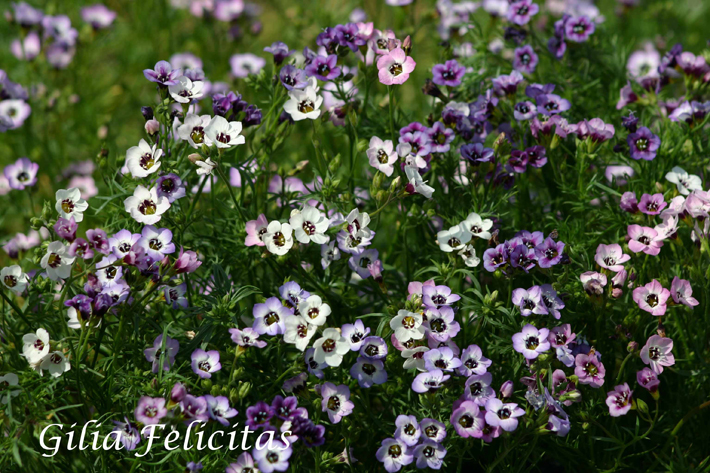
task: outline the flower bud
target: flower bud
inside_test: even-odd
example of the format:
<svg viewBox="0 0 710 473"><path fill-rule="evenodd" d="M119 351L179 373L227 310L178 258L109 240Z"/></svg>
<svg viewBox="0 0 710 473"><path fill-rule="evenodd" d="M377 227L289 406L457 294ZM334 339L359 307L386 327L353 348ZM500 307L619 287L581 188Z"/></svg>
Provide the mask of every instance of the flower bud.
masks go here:
<svg viewBox="0 0 710 473"><path fill-rule="evenodd" d="M200 154L196 153L190 153L192 154L188 155L188 160L194 164L196 162L202 160L202 156Z"/></svg>
<svg viewBox="0 0 710 473"><path fill-rule="evenodd" d="M513 394L514 389L514 385L512 381L508 380L501 386L500 391L501 398L510 398Z"/></svg>
<svg viewBox="0 0 710 473"><path fill-rule="evenodd" d="M389 188L389 192L394 193L397 189L399 186L401 182L401 176L397 176L391 183Z"/></svg>
<svg viewBox="0 0 710 473"><path fill-rule="evenodd" d="M443 101L449 101L446 97L436 84L435 85L431 79L426 79L425 84L422 88L422 92L427 95L437 98Z"/></svg>
<svg viewBox="0 0 710 473"><path fill-rule="evenodd" d="M383 173L378 171L375 175L373 179L373 188L376 189L380 189L384 180L385 176Z"/></svg>
<svg viewBox="0 0 710 473"><path fill-rule="evenodd" d="M154 117L154 113L152 108L148 106L143 106L145 107L141 107L141 112L143 116L146 121L152 120Z"/></svg>
<svg viewBox="0 0 710 473"><path fill-rule="evenodd" d="M148 135L152 136L159 132L160 128L160 125L158 121L154 119L153 119L146 121L146 122L144 126L145 130L148 134Z"/></svg>
<svg viewBox="0 0 710 473"><path fill-rule="evenodd" d="M185 386L180 383L176 383L173 387L170 394L170 401L177 404L182 401L187 394L187 390L186 390Z"/></svg>
<svg viewBox="0 0 710 473"><path fill-rule="evenodd" d="M204 390L210 390L212 386L212 381L209 379L202 379L201 381L201 385Z"/></svg>
<svg viewBox="0 0 710 473"><path fill-rule="evenodd" d="M410 35L408 35L404 40L401 47L404 52L408 55L409 55L412 49L412 40Z"/></svg>
<svg viewBox="0 0 710 473"><path fill-rule="evenodd" d="M629 353L633 353L638 351L639 349L639 345L638 343L634 341L630 341L627 346L627 350Z"/></svg>

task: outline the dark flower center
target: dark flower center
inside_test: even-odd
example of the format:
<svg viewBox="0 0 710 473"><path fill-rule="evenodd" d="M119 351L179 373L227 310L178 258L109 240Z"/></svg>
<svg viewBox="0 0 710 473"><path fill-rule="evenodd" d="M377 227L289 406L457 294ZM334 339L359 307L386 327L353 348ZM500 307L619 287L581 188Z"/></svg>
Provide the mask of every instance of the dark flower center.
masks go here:
<svg viewBox="0 0 710 473"><path fill-rule="evenodd" d="M525 344L526 349L533 350L535 350L539 345L539 339L536 337L530 337L526 339Z"/></svg>
<svg viewBox="0 0 710 473"><path fill-rule="evenodd" d="M446 322L442 319L434 319L430 324L431 330L436 333L441 333L446 331L447 330L447 326Z"/></svg>
<svg viewBox="0 0 710 473"><path fill-rule="evenodd" d="M273 237L273 241L275 245L281 247L285 246L286 242L286 239L282 232L276 232Z"/></svg>
<svg viewBox="0 0 710 473"><path fill-rule="evenodd" d="M325 76L326 76L330 73L331 69L330 68L327 64L323 63L324 64L320 64L317 68L317 71L318 75Z"/></svg>
<svg viewBox="0 0 710 473"><path fill-rule="evenodd" d="M280 321L280 319L277 313L273 312L270 312L266 315L265 320L267 324L267 325L271 325Z"/></svg>
<svg viewBox="0 0 710 473"><path fill-rule="evenodd" d="M520 60L523 65L527 65L530 63L531 57L528 53L524 53L520 56Z"/></svg>
<svg viewBox="0 0 710 473"><path fill-rule="evenodd" d="M483 385L479 382L475 382L470 385L469 389L472 395L477 396L481 394L483 389Z"/></svg>
<svg viewBox="0 0 710 473"><path fill-rule="evenodd" d="M457 238L453 237L449 239L448 244L450 246L453 248L455 248L461 245L461 241Z"/></svg>
<svg viewBox="0 0 710 473"><path fill-rule="evenodd" d="M377 346L373 344L369 344L365 347L364 351L368 356L373 357L377 356L379 354L379 350Z"/></svg>
<svg viewBox="0 0 710 473"><path fill-rule="evenodd" d="M434 448L430 446L428 446L423 449L422 453L426 458L430 458L434 456L435 452Z"/></svg>
<svg viewBox="0 0 710 473"><path fill-rule="evenodd" d="M400 446L398 445L391 445L388 450L388 454L393 458L397 458L401 455L402 451Z"/></svg>
<svg viewBox="0 0 710 473"><path fill-rule="evenodd" d="M438 306L440 306L446 304L446 297L440 294L437 294L431 298L432 302Z"/></svg>
<svg viewBox="0 0 710 473"><path fill-rule="evenodd" d="M362 365L362 371L366 374L370 376L376 372L376 367L372 364L366 363Z"/></svg>
<svg viewBox="0 0 710 473"><path fill-rule="evenodd" d="M437 436L438 432L438 427L432 425L427 427L424 430L425 435L430 438L434 438Z"/></svg>
<svg viewBox="0 0 710 473"><path fill-rule="evenodd" d="M9 287L15 287L17 283L17 278L12 275L6 275L4 279L4 283Z"/></svg>
<svg viewBox="0 0 710 473"><path fill-rule="evenodd" d="M62 210L66 213L68 214L72 212L74 210L75 206L73 201L69 199L66 199L62 201L61 206Z"/></svg>
<svg viewBox="0 0 710 473"><path fill-rule="evenodd" d="M202 126L197 126L193 128L191 135L190 135L194 143L199 144L203 142L204 138L204 130Z"/></svg>
<svg viewBox="0 0 710 473"><path fill-rule="evenodd" d="M216 140L222 143L228 143L231 141L231 137L229 134L222 132L220 132L220 133L216 135Z"/></svg>
<svg viewBox="0 0 710 473"><path fill-rule="evenodd" d="M211 368L211 365L208 360L207 362L206 360L198 363L198 369L203 370L201 371L209 372Z"/></svg>
<svg viewBox="0 0 710 473"><path fill-rule="evenodd" d="M336 396L331 396L328 401L327 406L329 410L336 411L340 409L341 404L340 399Z"/></svg>
<svg viewBox="0 0 710 473"><path fill-rule="evenodd" d="M639 242L645 245L649 245L650 244L650 240L648 236L644 235L642 235L638 240Z"/></svg>
<svg viewBox="0 0 710 473"><path fill-rule="evenodd" d="M157 207L155 203L151 200L144 200L138 207L139 212L143 214L144 215L152 215L156 213L157 209Z"/></svg>
<svg viewBox="0 0 710 473"><path fill-rule="evenodd" d="M387 164L389 159L389 158L385 151L381 149L380 149L377 154L377 160L382 164Z"/></svg>
<svg viewBox="0 0 710 473"><path fill-rule="evenodd" d="M511 412L506 406L498 411L498 415L500 419L505 419L503 420L510 418L511 414Z"/></svg>
<svg viewBox="0 0 710 473"><path fill-rule="evenodd" d="M661 354L659 348L654 346L649 349L649 357L650 359L655 361L659 359Z"/></svg>
<svg viewBox="0 0 710 473"><path fill-rule="evenodd" d="M474 423L473 418L468 414L464 414L464 415L460 417L459 421L458 421L461 426L465 428L470 428Z"/></svg>
<svg viewBox="0 0 710 473"><path fill-rule="evenodd" d="M326 339L322 345L322 348L324 352L329 353L333 352L335 350L336 346L336 342L332 339Z"/></svg>
<svg viewBox="0 0 710 473"><path fill-rule="evenodd" d="M305 222L301 225L304 231L307 235L312 235L316 233L316 228L314 224L308 221L303 221Z"/></svg>
<svg viewBox="0 0 710 473"><path fill-rule="evenodd" d="M648 139L644 138L639 138L641 139L637 139L635 143L638 150L643 151L644 151L649 148L649 143Z"/></svg>
<svg viewBox="0 0 710 473"><path fill-rule="evenodd" d="M598 373L598 369L596 365L593 363L589 362L585 364L584 371L590 376L594 376Z"/></svg>
<svg viewBox="0 0 710 473"><path fill-rule="evenodd" d="M306 114L311 112L314 111L315 107L314 103L310 100L306 99L304 100L298 104L297 108L299 112Z"/></svg>
<svg viewBox="0 0 710 473"><path fill-rule="evenodd" d="M143 169L148 170L152 168L155 163L152 153L146 153L141 156L141 157L139 164Z"/></svg>
<svg viewBox="0 0 710 473"><path fill-rule="evenodd" d="M474 369L479 365L478 361L472 358L468 358L464 363L465 366L470 369Z"/></svg>
<svg viewBox="0 0 710 473"><path fill-rule="evenodd" d="M415 327L416 321L414 317L410 316L405 316L402 320L402 326L408 329L411 329Z"/></svg>
<svg viewBox="0 0 710 473"><path fill-rule="evenodd" d="M650 307L655 307L659 304L659 300L657 295L655 294L650 294L646 297L646 301Z"/></svg>
<svg viewBox="0 0 710 473"><path fill-rule="evenodd" d="M396 76L400 75L403 71L402 64L397 63L393 63L389 68L389 72L394 76Z"/></svg>
<svg viewBox="0 0 710 473"><path fill-rule="evenodd" d="M61 257L57 254L53 253L49 256L48 261L48 265L52 268L56 268L60 265L62 261Z"/></svg>

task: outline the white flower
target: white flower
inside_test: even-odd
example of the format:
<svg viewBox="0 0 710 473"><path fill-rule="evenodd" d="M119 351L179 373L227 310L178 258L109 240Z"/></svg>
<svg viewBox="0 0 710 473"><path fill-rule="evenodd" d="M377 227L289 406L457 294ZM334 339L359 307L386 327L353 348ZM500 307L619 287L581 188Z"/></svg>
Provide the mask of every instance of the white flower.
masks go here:
<svg viewBox="0 0 710 473"><path fill-rule="evenodd" d="M157 171L161 167L160 159L163 153L162 149L158 148L157 143L152 146L143 139L141 139L138 146L130 147L126 153L126 166L134 178L143 178Z"/></svg>
<svg viewBox="0 0 710 473"><path fill-rule="evenodd" d="M76 223L83 221L83 213L89 206L87 202L81 198L81 191L77 188L71 188L67 190L61 189L55 192L56 201L55 208L59 214L59 216L68 220L73 216Z"/></svg>
<svg viewBox="0 0 710 473"><path fill-rule="evenodd" d="M245 143L245 137L240 134L242 130L242 123L237 121L228 122L224 117L218 115L213 117L205 129L204 133L211 143L215 144L219 148L230 148Z"/></svg>
<svg viewBox="0 0 710 473"><path fill-rule="evenodd" d="M218 165L209 158L206 158L208 159L204 161L200 160L195 163L198 167L197 171L197 175L211 175L213 170Z"/></svg>
<svg viewBox="0 0 710 473"><path fill-rule="evenodd" d="M323 269L328 267L332 261L336 261L341 258L340 249L336 246L336 241L334 240L329 242L331 243L321 245L321 262Z"/></svg>
<svg viewBox="0 0 710 473"><path fill-rule="evenodd" d="M43 370L48 370L51 377L58 377L65 372L70 370L71 366L63 354L59 351L54 351L46 356L42 361L40 365L40 375L43 375Z"/></svg>
<svg viewBox="0 0 710 473"><path fill-rule="evenodd" d="M268 251L277 255L284 255L293 247L292 227L287 223L281 223L278 221L271 221L267 227L266 232L262 237L263 240Z"/></svg>
<svg viewBox="0 0 710 473"><path fill-rule="evenodd" d="M480 258L477 258L475 248L471 245L465 245L458 253L462 258L467 267L477 267L480 263Z"/></svg>
<svg viewBox="0 0 710 473"><path fill-rule="evenodd" d="M290 316L284 319L285 331L283 336L286 343L294 344L299 351L304 351L307 347L316 331L316 327L306 322L305 320L298 316Z"/></svg>
<svg viewBox="0 0 710 473"><path fill-rule="evenodd" d="M332 328L328 328L323 331L323 337L317 340L314 344L314 352L313 359L318 363L325 363L329 366L336 367L340 365L344 355L350 351L350 346L348 341L343 337L338 329Z"/></svg>
<svg viewBox="0 0 710 473"><path fill-rule="evenodd" d="M421 372L427 371L425 367L425 361L423 355L430 349L425 346L418 346L411 349L406 349L401 352L401 356L407 359L404 361L403 368L406 369L410 369L415 368Z"/></svg>
<svg viewBox="0 0 710 473"><path fill-rule="evenodd" d="M388 140L384 141L378 137L373 136L369 143L369 148L366 152L371 166L382 172L387 176L391 176L394 170L393 164L397 161L398 157L396 152L394 150L392 141Z"/></svg>
<svg viewBox="0 0 710 473"><path fill-rule="evenodd" d="M11 397L16 397L20 394L20 390L9 390L9 386L18 386L19 380L18 376L13 373L8 373L0 377L0 386L5 386L4 390L8 393L0 397L0 402L3 404L8 404Z"/></svg>
<svg viewBox="0 0 710 473"><path fill-rule="evenodd" d="M190 146L197 149L203 144L211 148L212 142L205 134L205 130L211 121L210 115L204 115L200 116L190 113L189 112L185 118L184 123L177 127L177 135L183 140L187 140Z"/></svg>
<svg viewBox="0 0 710 473"><path fill-rule="evenodd" d="M395 337L402 343L405 343L410 340L419 340L424 337L425 329L422 324L423 318L421 314L416 313L405 310L399 310L398 315L390 321L390 326L395 333Z"/></svg>
<svg viewBox="0 0 710 473"><path fill-rule="evenodd" d="M195 99L199 99L203 97L203 93L204 81L194 81L194 82L185 76L182 76L177 79L178 83L174 85L170 85L168 89L170 94L176 102L183 103L188 103Z"/></svg>
<svg viewBox="0 0 710 473"><path fill-rule="evenodd" d="M67 252L68 248L60 241L54 241L49 244L47 248L47 252L40 261L40 266L46 270L48 277L54 281L61 279L65 279L69 277L71 273L72 265L75 261L75 257L69 256Z"/></svg>
<svg viewBox="0 0 710 473"><path fill-rule="evenodd" d="M468 217L460 224L464 227L474 236L487 240L491 238L491 234L489 230L492 228L493 224L492 220L488 219L482 219L477 213L473 212L468 215Z"/></svg>
<svg viewBox="0 0 710 473"><path fill-rule="evenodd" d="M0 282L6 287L18 295L23 293L29 281L28 275L24 273L18 264L3 268L0 272Z"/></svg>
<svg viewBox="0 0 710 473"><path fill-rule="evenodd" d="M702 190L702 181L700 177L696 175L691 175L681 168L676 166L672 168L672 171L666 174L665 178L670 182L676 184L679 192L683 195L689 195L692 190Z"/></svg>
<svg viewBox="0 0 710 473"><path fill-rule="evenodd" d="M284 110L289 113L294 121L299 121L305 119L315 119L319 117L321 112L320 108L324 98L317 95L315 89L310 86L303 90L294 89L288 92L290 98L283 106Z"/></svg>
<svg viewBox="0 0 710 473"><path fill-rule="evenodd" d="M413 191L420 194L429 199L431 198L433 193L435 189L427 185L419 173L417 167L406 165L405 168L405 173L409 182L408 186L411 186L412 190L408 189L410 193Z"/></svg>
<svg viewBox="0 0 710 473"><path fill-rule="evenodd" d="M49 353L50 347L50 338L48 333L45 329L41 328L34 333L25 334L22 339L23 343L23 356L27 359L30 364L36 364L44 358Z"/></svg>
<svg viewBox="0 0 710 473"><path fill-rule="evenodd" d="M299 303L298 308L301 317L307 322L316 326L321 326L325 324L328 316L331 314L331 309L329 305L323 302L321 298L317 295L312 295Z"/></svg>
<svg viewBox="0 0 710 473"><path fill-rule="evenodd" d="M356 207L350 212L346 218L348 225L348 231L351 235L355 235L367 239L372 238L372 231L368 227L370 220L369 214L360 212Z"/></svg>
<svg viewBox="0 0 710 473"><path fill-rule="evenodd" d="M292 211L289 223L294 231L295 238L300 242L304 244L312 242L319 244L327 243L330 239L324 232L329 228L330 221L326 216L313 206L306 204L301 212L296 209Z"/></svg>
<svg viewBox="0 0 710 473"><path fill-rule="evenodd" d="M437 241L441 250L448 253L464 248L467 243L471 240L472 235L464 226L459 224L450 228L447 230L443 230L437 233Z"/></svg>
<svg viewBox="0 0 710 473"><path fill-rule="evenodd" d="M170 208L170 203L167 197L158 197L156 186L149 190L141 185L139 185L135 188L133 196L124 199L124 205L125 209L137 222L147 224L154 224L161 220L161 216Z"/></svg>
<svg viewBox="0 0 710 473"><path fill-rule="evenodd" d="M406 142L398 144L396 150L398 155L404 162L406 166L412 166L416 168L422 169L427 167L427 163L425 159L420 156L416 155L412 153L412 148L411 144Z"/></svg>

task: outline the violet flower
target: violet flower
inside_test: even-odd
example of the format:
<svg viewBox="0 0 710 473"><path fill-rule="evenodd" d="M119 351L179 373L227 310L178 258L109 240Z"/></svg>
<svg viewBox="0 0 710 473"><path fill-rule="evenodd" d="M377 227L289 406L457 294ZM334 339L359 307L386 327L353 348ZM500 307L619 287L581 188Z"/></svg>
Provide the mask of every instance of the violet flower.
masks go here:
<svg viewBox="0 0 710 473"><path fill-rule="evenodd" d="M632 403L631 399L633 391L631 391L627 383L616 386L613 391L609 391L607 394L606 403L609 408L609 414L613 417L618 417L627 414L632 407Z"/></svg>
<svg viewBox="0 0 710 473"><path fill-rule="evenodd" d="M485 407L485 420L490 426L499 427L506 431L515 431L518 425L518 418L524 415L526 412L515 403L504 403L501 400L494 398L487 400Z"/></svg>
<svg viewBox="0 0 710 473"><path fill-rule="evenodd" d="M671 284L670 292L674 302L677 304L683 304L691 308L698 305L699 303L692 295L692 288L689 281L679 278L675 276Z"/></svg>
<svg viewBox="0 0 710 473"><path fill-rule="evenodd" d="M633 299L641 309L650 313L655 316L660 316L664 315L667 309L667 299L671 296L671 292L667 289L663 288L661 284L655 279L644 286L636 287L633 292Z"/></svg>
<svg viewBox="0 0 710 473"><path fill-rule="evenodd" d="M456 87L460 85L466 70L464 66L460 65L455 59L451 59L442 64L437 64L432 68L433 78L433 82L438 85L452 87Z"/></svg>
<svg viewBox="0 0 710 473"><path fill-rule="evenodd" d="M530 324L526 324L523 328L521 332L514 334L512 338L514 350L524 355L526 359L531 360L536 359L540 354L550 350L550 343L548 340L549 330L545 328L539 329Z"/></svg>
<svg viewBox="0 0 710 473"><path fill-rule="evenodd" d="M143 71L145 78L152 82L154 82L164 87L178 85L178 78L182 76L182 69L174 69L168 61L158 61L153 69L146 69Z"/></svg>
<svg viewBox="0 0 710 473"><path fill-rule="evenodd" d="M153 398L146 396L142 396L139 401L135 409L134 414L136 421L146 425L158 424L162 418L167 415L167 410L165 407L165 400L162 398Z"/></svg>
<svg viewBox="0 0 710 473"><path fill-rule="evenodd" d="M523 73L532 74L535 70L539 60L531 45L526 45L522 47L516 48L514 52L513 67L514 69Z"/></svg>
<svg viewBox="0 0 710 473"><path fill-rule="evenodd" d="M632 159L638 160L642 159L648 161L652 160L656 157L656 153L660 146L661 142L660 138L654 134L646 127L640 127L637 132L629 134L627 137L627 143L630 149Z"/></svg>

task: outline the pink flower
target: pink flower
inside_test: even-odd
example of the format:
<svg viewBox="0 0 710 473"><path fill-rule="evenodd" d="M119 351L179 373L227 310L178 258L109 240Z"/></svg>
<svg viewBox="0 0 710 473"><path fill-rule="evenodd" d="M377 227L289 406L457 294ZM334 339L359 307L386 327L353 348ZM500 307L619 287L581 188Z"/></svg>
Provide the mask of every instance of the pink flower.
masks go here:
<svg viewBox="0 0 710 473"><path fill-rule="evenodd" d="M631 407L631 397L633 392L630 389L627 383L616 386L613 391L608 391L606 402L609 408L609 412L612 417L618 417L627 414Z"/></svg>
<svg viewBox="0 0 710 473"><path fill-rule="evenodd" d="M612 244L608 245L600 244L597 249L595 257L595 261L603 268L608 269L614 272L618 272L624 269L622 264L629 260L630 256L623 253L622 247L618 244Z"/></svg>
<svg viewBox="0 0 710 473"><path fill-rule="evenodd" d="M588 271L580 275L580 279L583 284L585 291L590 295L599 295L603 294L603 289L607 284L607 276L598 272Z"/></svg>
<svg viewBox="0 0 710 473"><path fill-rule="evenodd" d="M662 337L658 335L652 335L647 341L646 345L641 349L640 356L642 360L645 364L649 364L655 374L662 374L664 366L671 366L675 364L675 360L672 353L673 343L672 339Z"/></svg>
<svg viewBox="0 0 710 473"><path fill-rule="evenodd" d="M633 292L633 300L638 304L641 309L646 311L655 316L661 316L665 314L667 307L666 303L671 294L669 290L662 287L660 283L654 279L653 281L643 286L635 288Z"/></svg>
<svg viewBox="0 0 710 473"><path fill-rule="evenodd" d="M247 236L245 240L245 246L265 246L265 244L261 238L266 232L269 223L264 214L260 214L258 218L247 222L246 227Z"/></svg>
<svg viewBox="0 0 710 473"><path fill-rule="evenodd" d="M637 372L637 381L639 385L648 390L652 393L656 392L660 383L656 374L649 368L645 367L640 371Z"/></svg>
<svg viewBox="0 0 710 473"><path fill-rule="evenodd" d="M397 85L402 84L408 80L410 74L414 69L416 65L415 61L404 52L401 48L397 47L378 59L377 66L379 71L378 76L381 83L387 85Z"/></svg>
<svg viewBox="0 0 710 473"><path fill-rule="evenodd" d="M670 292L673 299L676 304L683 304L691 308L698 305L699 303L692 295L692 288L688 280L681 279L676 276L672 282Z"/></svg>
<svg viewBox="0 0 710 473"><path fill-rule="evenodd" d="M654 256L658 255L663 244L663 242L658 240L658 235L657 231L649 227L643 227L639 225L633 224L628 226L627 232L630 239L628 246L631 251L638 253L642 251L646 254Z"/></svg>
<svg viewBox="0 0 710 473"><path fill-rule="evenodd" d="M578 354L575 359L575 365L576 365L574 373L579 379L579 383L584 384L588 384L592 387L597 388L601 387L604 383L605 369L602 363L601 363L594 352L589 354Z"/></svg>
<svg viewBox="0 0 710 473"><path fill-rule="evenodd" d="M639 210L643 213L649 215L658 215L668 204L664 200L663 194L659 193L653 195L647 194L643 194L641 199L638 205Z"/></svg>

